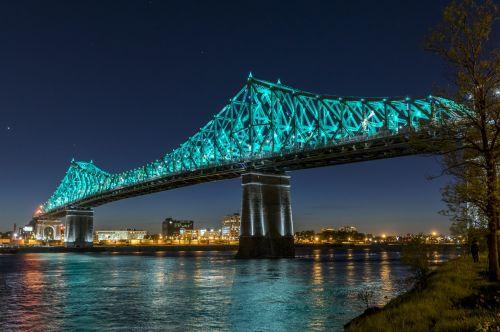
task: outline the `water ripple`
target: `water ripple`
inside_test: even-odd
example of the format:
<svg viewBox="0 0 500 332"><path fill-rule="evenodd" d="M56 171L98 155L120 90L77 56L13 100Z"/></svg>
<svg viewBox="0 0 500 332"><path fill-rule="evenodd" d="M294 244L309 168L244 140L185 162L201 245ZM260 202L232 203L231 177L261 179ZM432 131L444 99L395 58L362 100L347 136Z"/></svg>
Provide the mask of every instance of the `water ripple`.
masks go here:
<svg viewBox="0 0 500 332"><path fill-rule="evenodd" d="M224 331L292 331L299 330L322 331L340 330L344 323L364 310L354 294L365 287L376 290L374 303L382 304L399 292L397 281L407 276L408 271L399 261L399 254L395 252L373 253L332 249L312 251L301 249L296 260L235 260L230 252L201 252L140 254L70 253L0 255L0 331L56 331L67 330L90 331L157 330Z"/></svg>

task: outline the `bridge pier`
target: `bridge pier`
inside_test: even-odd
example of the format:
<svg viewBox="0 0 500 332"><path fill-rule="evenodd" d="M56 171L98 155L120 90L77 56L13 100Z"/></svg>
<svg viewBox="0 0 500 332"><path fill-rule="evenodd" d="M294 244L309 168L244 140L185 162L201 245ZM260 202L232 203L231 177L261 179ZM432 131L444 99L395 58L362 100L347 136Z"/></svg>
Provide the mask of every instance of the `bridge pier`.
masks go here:
<svg viewBox="0 0 500 332"><path fill-rule="evenodd" d="M251 172L242 175L242 184L243 190L241 214L241 226L239 248L236 258L276 258L287 257L291 258L295 257L290 192L290 177L283 174L275 174L255 172Z"/></svg>
<svg viewBox="0 0 500 332"><path fill-rule="evenodd" d="M37 240L61 240L61 221L57 219L42 219L40 220L35 220L30 223L33 227L34 234Z"/></svg>
<svg viewBox="0 0 500 332"><path fill-rule="evenodd" d="M67 209L64 222L65 226L65 234L64 238L65 246L69 248L87 248L93 246L93 209L74 208L74 209Z"/></svg>

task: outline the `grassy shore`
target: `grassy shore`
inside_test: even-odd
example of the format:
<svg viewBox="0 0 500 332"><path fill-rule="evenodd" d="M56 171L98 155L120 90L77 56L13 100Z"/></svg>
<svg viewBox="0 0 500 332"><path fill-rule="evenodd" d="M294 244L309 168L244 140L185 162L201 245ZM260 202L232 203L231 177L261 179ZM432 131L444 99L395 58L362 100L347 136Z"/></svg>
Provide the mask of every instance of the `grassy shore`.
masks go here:
<svg viewBox="0 0 500 332"><path fill-rule="evenodd" d="M360 316L346 325L346 331L468 331L500 331L500 284L487 282L486 265L486 255L482 254L482 263L474 264L470 256L458 258L443 264L430 274L415 288L391 301L381 310L377 312Z"/></svg>

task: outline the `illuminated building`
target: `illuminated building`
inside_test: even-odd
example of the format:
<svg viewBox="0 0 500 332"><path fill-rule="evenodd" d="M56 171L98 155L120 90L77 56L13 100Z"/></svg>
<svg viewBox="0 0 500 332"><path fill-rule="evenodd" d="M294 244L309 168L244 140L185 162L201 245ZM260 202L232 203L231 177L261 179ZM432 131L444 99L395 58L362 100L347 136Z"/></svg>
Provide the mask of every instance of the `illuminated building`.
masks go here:
<svg viewBox="0 0 500 332"><path fill-rule="evenodd" d="M33 236L34 238L34 227L30 225L27 226L21 227L20 226L18 233L19 238L26 239L28 239L32 237Z"/></svg>
<svg viewBox="0 0 500 332"><path fill-rule="evenodd" d="M143 230L104 230L95 232L97 241L121 241L138 240L142 240L147 236L147 232Z"/></svg>
<svg viewBox="0 0 500 332"><path fill-rule="evenodd" d="M240 233L241 219L239 214L237 213L233 213L235 214L225 216L222 221L222 225L221 234L222 238L228 239L231 240L238 240Z"/></svg>
<svg viewBox="0 0 500 332"><path fill-rule="evenodd" d="M162 237L169 238L183 236L188 230L191 231L194 229L194 222L190 220L176 220L172 218L166 218L162 225Z"/></svg>
<svg viewBox="0 0 500 332"><path fill-rule="evenodd" d="M219 238L220 236L220 230L210 229L201 229L200 228L199 233L201 239L211 240L215 240Z"/></svg>
<svg viewBox="0 0 500 332"><path fill-rule="evenodd" d="M347 226L342 226L337 230L340 232L357 232L357 228L355 226L351 226L345 225Z"/></svg>

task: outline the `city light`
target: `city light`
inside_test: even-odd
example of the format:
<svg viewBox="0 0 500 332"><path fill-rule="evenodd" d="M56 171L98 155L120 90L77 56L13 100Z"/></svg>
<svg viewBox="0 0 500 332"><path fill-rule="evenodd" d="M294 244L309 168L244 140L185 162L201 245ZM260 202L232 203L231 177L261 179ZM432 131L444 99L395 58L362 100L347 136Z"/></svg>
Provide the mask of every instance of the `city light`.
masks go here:
<svg viewBox="0 0 500 332"><path fill-rule="evenodd" d="M223 216L220 228L194 228L194 221L178 220L169 217L163 222L162 232L158 234L151 234L144 230L109 230L105 231L99 230L94 232L93 242L97 246L148 245L180 246L189 245L237 245L239 241L241 221L239 213ZM359 245L388 245L408 243L421 235L410 234L398 235L389 235L384 232L378 236L358 231L357 227L348 225L338 227L324 227L317 234L314 230L297 232L294 235L294 242L300 244L314 244L325 245L334 244ZM38 221L33 224L18 228L16 232L12 232L0 242L4 244L14 244L18 246L27 245L43 245L62 246L65 240L64 233L64 222L53 220L51 221ZM464 242L460 236L456 237L445 235L440 235L437 231L433 230L422 237L427 244L459 244Z"/></svg>
<svg viewBox="0 0 500 332"><path fill-rule="evenodd" d="M313 230L307 231L296 232L294 237L295 239L295 243L306 244L325 244L323 245L336 244L361 245L365 246L374 245L384 245L403 244L412 242L415 239L420 237L422 235L416 234L390 235L383 233L379 236L375 236L371 234L359 232L356 227L350 226L342 226L337 229L330 227L324 228L318 233L314 232ZM460 243L459 237L445 236L433 236L431 233L424 236L425 242L429 244L456 244Z"/></svg>

